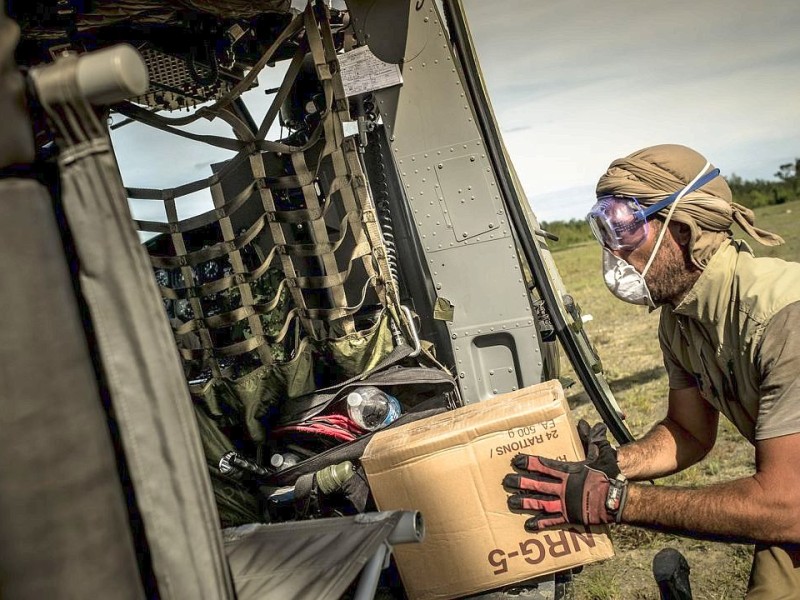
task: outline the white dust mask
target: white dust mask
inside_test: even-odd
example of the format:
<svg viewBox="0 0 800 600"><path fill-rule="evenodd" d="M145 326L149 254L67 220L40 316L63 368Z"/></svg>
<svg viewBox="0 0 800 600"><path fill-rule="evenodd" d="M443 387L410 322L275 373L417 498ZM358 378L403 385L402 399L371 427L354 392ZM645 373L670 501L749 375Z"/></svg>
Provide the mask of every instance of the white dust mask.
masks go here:
<svg viewBox="0 0 800 600"><path fill-rule="evenodd" d="M610 292L621 300L632 304L643 305L656 308L644 278L635 268L626 261L616 256L604 248L603 253L603 270L605 283Z"/></svg>

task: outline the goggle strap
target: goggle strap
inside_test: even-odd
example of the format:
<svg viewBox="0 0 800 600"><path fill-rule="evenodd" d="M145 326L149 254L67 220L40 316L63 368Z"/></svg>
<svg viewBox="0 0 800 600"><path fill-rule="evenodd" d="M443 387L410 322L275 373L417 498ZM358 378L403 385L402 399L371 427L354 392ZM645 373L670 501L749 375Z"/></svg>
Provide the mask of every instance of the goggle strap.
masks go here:
<svg viewBox="0 0 800 600"><path fill-rule="evenodd" d="M673 203L679 197L695 191L712 180L720 174L720 170L716 168L700 178L689 187L674 193L653 205L635 213L635 218L643 220L651 216Z"/></svg>

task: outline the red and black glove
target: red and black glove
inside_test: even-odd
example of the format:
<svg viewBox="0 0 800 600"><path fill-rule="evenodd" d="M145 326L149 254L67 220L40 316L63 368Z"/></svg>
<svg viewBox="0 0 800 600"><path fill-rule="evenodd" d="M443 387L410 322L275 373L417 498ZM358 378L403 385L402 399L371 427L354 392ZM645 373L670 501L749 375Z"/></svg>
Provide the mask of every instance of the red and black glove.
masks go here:
<svg viewBox="0 0 800 600"><path fill-rule="evenodd" d="M627 482L620 472L616 460L616 452L605 439L605 425L591 427L584 421L579 424L579 432L587 450L587 459L579 462L567 462L527 455L516 455L511 464L519 473L505 475L503 486L515 492L508 499L508 507L513 510L531 511L536 515L525 522L525 530L536 531L544 528L569 523L598 524L619 522L627 493Z"/></svg>

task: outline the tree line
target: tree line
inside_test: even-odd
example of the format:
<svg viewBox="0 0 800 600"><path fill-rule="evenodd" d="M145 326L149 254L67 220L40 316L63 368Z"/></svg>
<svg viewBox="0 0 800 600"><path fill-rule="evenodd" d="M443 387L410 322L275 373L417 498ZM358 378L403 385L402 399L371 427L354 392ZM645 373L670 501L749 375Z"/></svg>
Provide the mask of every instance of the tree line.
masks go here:
<svg viewBox="0 0 800 600"><path fill-rule="evenodd" d="M764 179L746 180L735 174L725 177L732 191L734 201L750 208L755 208L800 200L800 157L794 161L780 165L773 179ZM541 228L554 236L558 237L558 241L551 244L556 249L562 249L577 244L592 240L592 236L587 223L582 219L571 219L567 221L541 221Z"/></svg>

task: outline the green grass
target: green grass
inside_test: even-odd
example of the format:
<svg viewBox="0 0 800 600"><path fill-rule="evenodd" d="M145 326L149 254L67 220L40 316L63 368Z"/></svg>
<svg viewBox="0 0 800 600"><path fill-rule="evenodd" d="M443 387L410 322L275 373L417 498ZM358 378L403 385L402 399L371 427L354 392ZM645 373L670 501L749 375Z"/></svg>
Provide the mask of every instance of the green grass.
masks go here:
<svg viewBox="0 0 800 600"><path fill-rule="evenodd" d="M793 202L780 205L774 205L761 208L756 210L755 226L777 233L783 237L786 243L780 246L772 247L762 246L756 242L751 244L758 256L774 256L788 260L800 261L800 202Z"/></svg>
<svg viewBox="0 0 800 600"><path fill-rule="evenodd" d="M592 242L560 250L555 246L554 257L567 289L580 303L583 313L592 315L593 320L586 324L586 329L601 358L610 385L627 419L627 424L636 437L641 436L665 415L667 380L664 372L656 335L659 312L623 303L612 296L605 288L602 281L599 246ZM750 546L703 542L659 534L635 528L618 527L613 534L617 557L600 564L587 566L575 581L575 600L658 599L658 591L651 574L651 561L659 549L670 546L677 548L686 556L691 568L691 581L695 600L718 600L743 597L751 562ZM753 449L723 417L715 449L704 461L683 472L662 480L665 484L695 486L747 476L752 473L754 462ZM800 201L756 209L756 226L780 234L787 243L777 247L764 247L739 231L735 235L748 241L757 256L775 256L788 260L800 261ZM584 417L592 423L598 420L597 413L578 384L567 390L567 396L576 418ZM577 380L574 373L567 369L562 374ZM562 365L569 365L566 357L562 355Z"/></svg>

